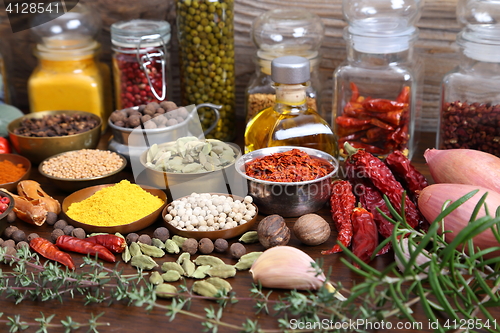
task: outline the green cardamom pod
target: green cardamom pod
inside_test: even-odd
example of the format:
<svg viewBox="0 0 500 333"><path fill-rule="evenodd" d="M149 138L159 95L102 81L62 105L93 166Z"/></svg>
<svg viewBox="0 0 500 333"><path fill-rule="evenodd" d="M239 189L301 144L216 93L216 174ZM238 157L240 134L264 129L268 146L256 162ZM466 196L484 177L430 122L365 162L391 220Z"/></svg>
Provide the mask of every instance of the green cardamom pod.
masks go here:
<svg viewBox="0 0 500 333"><path fill-rule="evenodd" d="M178 271L174 270L170 270L165 273L161 274L161 278L166 282L174 282L178 281L181 277L181 275Z"/></svg>
<svg viewBox="0 0 500 333"><path fill-rule="evenodd" d="M141 248L137 242L132 242L129 247L130 253L132 257L142 254Z"/></svg>
<svg viewBox="0 0 500 333"><path fill-rule="evenodd" d="M200 255L193 261L198 265L205 265L214 266L221 265L225 265L225 262L219 258L214 256L208 255Z"/></svg>
<svg viewBox="0 0 500 333"><path fill-rule="evenodd" d="M196 267L194 263L190 260L184 260L182 263L182 268L183 268L185 272L185 276L189 277L193 276L192 275L195 271Z"/></svg>
<svg viewBox="0 0 500 333"><path fill-rule="evenodd" d="M176 235L174 235L171 239L181 248L185 240L187 240L187 238Z"/></svg>
<svg viewBox="0 0 500 333"><path fill-rule="evenodd" d="M209 297L214 297L218 293L218 289L213 285L205 281L195 281L193 284L192 288L193 292L194 292L202 296Z"/></svg>
<svg viewBox="0 0 500 333"><path fill-rule="evenodd" d="M225 264L223 265L219 265L211 267L207 272L208 275L212 277L218 277L223 278L234 277L236 274L236 269L234 266Z"/></svg>
<svg viewBox="0 0 500 333"><path fill-rule="evenodd" d="M107 235L110 233L92 233L87 236L89 237L101 235Z"/></svg>
<svg viewBox="0 0 500 333"><path fill-rule="evenodd" d="M231 284L227 281L218 277L211 277L207 279L203 281L205 281L213 285L218 289L216 290L223 290L226 292L228 292L232 290L232 288Z"/></svg>
<svg viewBox="0 0 500 333"><path fill-rule="evenodd" d="M150 270L158 266L159 266L151 257L143 254L139 254L137 255L132 257L131 261L131 265L138 268L142 270Z"/></svg>
<svg viewBox="0 0 500 333"><path fill-rule="evenodd" d="M245 270L250 269L254 262L262 253L263 252L250 252L240 257L238 261L234 266L237 270Z"/></svg>
<svg viewBox="0 0 500 333"><path fill-rule="evenodd" d="M180 248L176 242L171 239L167 239L165 243L165 248L168 253L173 254L177 254L180 252Z"/></svg>
<svg viewBox="0 0 500 333"><path fill-rule="evenodd" d="M198 279L202 279L206 277L207 274L205 273L212 267L208 265L201 265L203 266L198 266L194 272L190 277Z"/></svg>
<svg viewBox="0 0 500 333"><path fill-rule="evenodd" d="M259 241L258 235L257 231L249 231L245 233L239 238L239 241L248 244L255 243Z"/></svg>
<svg viewBox="0 0 500 333"><path fill-rule="evenodd" d="M159 239L157 238L152 238L152 245L160 249L165 249L165 243Z"/></svg>
<svg viewBox="0 0 500 333"><path fill-rule="evenodd" d="M127 245L124 249L124 251L122 253L122 259L124 263L128 263L131 259L131 254L128 246Z"/></svg>
<svg viewBox="0 0 500 333"><path fill-rule="evenodd" d="M181 265L180 265L176 262L164 262L161 267L161 269L165 272L172 270L178 271L180 275L184 275L185 274L184 270Z"/></svg>
<svg viewBox="0 0 500 333"><path fill-rule="evenodd" d="M117 232L116 231L115 236L116 236L120 237L124 239L126 239L121 233Z"/></svg>
<svg viewBox="0 0 500 333"><path fill-rule="evenodd" d="M157 297L166 298L171 298L175 297L177 292L177 288L171 284L163 283L157 286L155 290L156 294Z"/></svg>
<svg viewBox="0 0 500 333"><path fill-rule="evenodd" d="M146 244L139 242L138 243L140 248L143 254L148 255L152 257L160 258L164 256L165 254L165 252L161 249L155 246Z"/></svg>
<svg viewBox="0 0 500 333"><path fill-rule="evenodd" d="M190 253L186 252L184 252L180 254L176 262L181 265L182 265L182 263L186 260L190 261Z"/></svg>
<svg viewBox="0 0 500 333"><path fill-rule="evenodd" d="M149 282L154 285L159 285L157 284L163 283L163 279L161 275L158 271L153 271L155 272L152 272L149 278Z"/></svg>

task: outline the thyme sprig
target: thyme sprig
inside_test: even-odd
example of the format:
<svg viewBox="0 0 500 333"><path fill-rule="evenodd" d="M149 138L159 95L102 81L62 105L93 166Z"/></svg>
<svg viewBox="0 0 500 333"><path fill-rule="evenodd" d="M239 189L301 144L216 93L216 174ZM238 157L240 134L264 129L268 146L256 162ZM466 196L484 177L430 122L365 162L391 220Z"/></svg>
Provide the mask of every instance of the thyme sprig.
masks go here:
<svg viewBox="0 0 500 333"><path fill-rule="evenodd" d="M475 246L473 237L490 228L500 244L500 208L495 212L495 216L476 218L480 208L484 205L485 197L482 198L471 217L471 221L450 243L446 242L440 221L476 193L471 192L455 202L446 204L438 218L431 224L427 232L417 231L407 225L403 212L399 213L387 202L392 214L388 219L394 224L393 236L385 241L391 243L400 268L396 261L380 271L358 259L350 250L344 247L345 258L341 258L342 262L365 279L347 290L339 282L335 287L348 298L340 302L325 286L314 292L300 292L293 290L275 297L273 290L264 290L258 283L249 287L249 295L236 295L232 293L221 293L212 298L195 295L185 283L179 287L179 292L169 301L158 299L154 286L147 281L146 274L139 270L137 274L125 275L117 266L113 269L106 268L94 258L86 257L80 270L71 271L49 261L42 264L38 256L27 249L20 249L15 256L9 255L0 247L0 261L10 266L8 270L0 270L0 292L4 297L13 299L16 304L30 299L43 301L58 300L62 302L63 297L81 297L85 304L124 301L129 305L142 308L146 311L156 308L164 311L170 321L176 320L178 314L186 315L199 321L205 331L216 332L222 327L236 331L269 333L274 332L369 331L366 324L393 320L404 320L411 323L417 323L412 308L419 303L429 321L435 324L434 329L439 332L454 331L459 332L463 329L457 325L463 321L468 332L484 331L500 333L500 325L488 310L500 306L500 257L485 259L485 255L493 251L500 250L500 246L481 250ZM80 328L87 328L89 332L96 332L110 324L102 321L104 313L91 316L86 323L79 323L68 317L56 323L54 316L41 313L40 317L26 321L19 315L4 318L0 313L0 324L9 327L9 332L20 332L31 327L38 327L37 332L48 332L53 328L64 328L66 332L72 332ZM280 330L263 328L258 319L252 320L248 319L239 325L224 322L224 311L228 305L236 302L253 302L256 314L275 317ZM190 310L190 304L200 298L215 300L214 305L205 308L205 313L195 313ZM317 323L343 324L360 321L366 325L359 326L324 326ZM323 272L323 262L319 260L311 265L319 273ZM331 280L336 280L329 269L325 274ZM469 250L468 254L463 250L465 244ZM302 324L294 327L292 322Z"/></svg>

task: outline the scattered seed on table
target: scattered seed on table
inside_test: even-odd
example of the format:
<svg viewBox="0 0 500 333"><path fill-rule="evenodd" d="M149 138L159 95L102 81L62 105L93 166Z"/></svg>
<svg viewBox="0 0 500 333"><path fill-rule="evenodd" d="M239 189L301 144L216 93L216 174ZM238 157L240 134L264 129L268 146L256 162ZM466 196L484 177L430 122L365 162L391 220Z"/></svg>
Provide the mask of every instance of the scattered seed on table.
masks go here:
<svg viewBox="0 0 500 333"><path fill-rule="evenodd" d="M52 226L53 225L57 222L58 218L57 214L53 212L48 212L47 214L45 223L48 225Z"/></svg>
<svg viewBox="0 0 500 333"><path fill-rule="evenodd" d="M55 221L54 227L55 229L59 229L63 230L68 224L65 220L61 219L56 222Z"/></svg>

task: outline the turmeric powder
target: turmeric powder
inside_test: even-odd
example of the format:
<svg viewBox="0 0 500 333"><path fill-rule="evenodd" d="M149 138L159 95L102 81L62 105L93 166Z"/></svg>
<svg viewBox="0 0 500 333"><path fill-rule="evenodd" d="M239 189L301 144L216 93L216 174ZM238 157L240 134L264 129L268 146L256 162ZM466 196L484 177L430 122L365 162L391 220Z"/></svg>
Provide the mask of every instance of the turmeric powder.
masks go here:
<svg viewBox="0 0 500 333"><path fill-rule="evenodd" d="M13 163L9 160L3 160L5 161L0 161L0 184L4 184L17 181L18 180L26 173L26 170L22 164L17 164L17 165Z"/></svg>
<svg viewBox="0 0 500 333"><path fill-rule="evenodd" d="M126 179L112 186L101 189L89 197L80 202L72 203L68 208L66 215L79 222L91 225L100 226L115 226L128 224L140 219L152 213L163 205L163 200L142 189L139 185L133 184Z"/></svg>

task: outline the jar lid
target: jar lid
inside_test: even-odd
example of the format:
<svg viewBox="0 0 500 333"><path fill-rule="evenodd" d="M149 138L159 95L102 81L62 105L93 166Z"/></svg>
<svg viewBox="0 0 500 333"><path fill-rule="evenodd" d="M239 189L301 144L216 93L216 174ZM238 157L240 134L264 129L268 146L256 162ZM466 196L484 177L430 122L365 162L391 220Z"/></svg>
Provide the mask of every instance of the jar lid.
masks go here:
<svg viewBox="0 0 500 333"><path fill-rule="evenodd" d="M310 64L309 60L303 57L297 56L282 56L274 59L271 64L271 78L274 82L278 83L287 84L298 84L306 82L310 79Z"/></svg>
<svg viewBox="0 0 500 333"><path fill-rule="evenodd" d="M141 48L154 47L168 44L171 37L171 29L170 25L167 21L157 20L135 19L133 20L116 22L111 25L111 37L113 45L128 48L137 48L139 45Z"/></svg>
<svg viewBox="0 0 500 333"><path fill-rule="evenodd" d="M472 59L485 62L500 63L500 28L493 26L476 27L472 30L469 25L468 27L462 30L457 36L457 44L462 47L466 56Z"/></svg>
<svg viewBox="0 0 500 333"><path fill-rule="evenodd" d="M418 29L414 27L411 27L405 30L398 32L387 32L385 33L361 31L353 27L348 26L344 30L344 39L349 42L356 51L364 53L375 54L386 54L402 52L408 50L416 39L418 35Z"/></svg>

